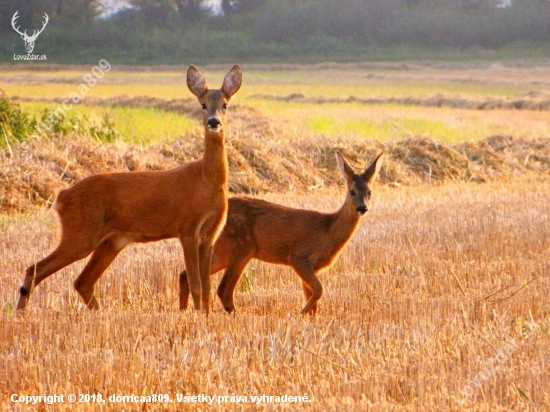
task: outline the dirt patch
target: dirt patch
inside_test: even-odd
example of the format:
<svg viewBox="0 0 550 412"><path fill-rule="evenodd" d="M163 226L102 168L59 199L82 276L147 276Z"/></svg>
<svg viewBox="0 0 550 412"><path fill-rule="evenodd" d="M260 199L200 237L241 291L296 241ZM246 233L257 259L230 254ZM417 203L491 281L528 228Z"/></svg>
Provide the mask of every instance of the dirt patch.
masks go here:
<svg viewBox="0 0 550 412"><path fill-rule="evenodd" d="M548 175L550 171L550 139L527 139L504 136L492 136L480 142L453 144L440 143L424 137L413 138L392 142L379 142L367 140L352 144L324 142L317 140L279 143L273 136L247 131L247 135L239 132L230 136L227 143L230 169L230 192L252 194L262 192L304 191L341 181L334 160L334 151L338 149L357 167L362 167L382 150L387 154L380 176L381 183L392 185L413 185L425 182L464 181L482 182L496 180L504 180L527 174ZM68 137L28 141L20 146L3 150L0 154L0 211L26 211L35 207L43 208L51 206L57 192L94 173L169 169L200 157L203 149L202 137L195 135L171 143L140 147L120 142L110 144Z"/></svg>

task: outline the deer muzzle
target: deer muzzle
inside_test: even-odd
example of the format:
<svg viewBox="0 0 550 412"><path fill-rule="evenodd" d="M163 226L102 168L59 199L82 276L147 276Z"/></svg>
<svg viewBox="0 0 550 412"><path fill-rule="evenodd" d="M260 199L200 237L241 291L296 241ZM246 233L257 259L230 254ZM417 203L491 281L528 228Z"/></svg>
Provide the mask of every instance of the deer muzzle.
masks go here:
<svg viewBox="0 0 550 412"><path fill-rule="evenodd" d="M218 117L209 117L207 121L207 126L210 131L214 132L218 132L221 130L222 126L222 124Z"/></svg>

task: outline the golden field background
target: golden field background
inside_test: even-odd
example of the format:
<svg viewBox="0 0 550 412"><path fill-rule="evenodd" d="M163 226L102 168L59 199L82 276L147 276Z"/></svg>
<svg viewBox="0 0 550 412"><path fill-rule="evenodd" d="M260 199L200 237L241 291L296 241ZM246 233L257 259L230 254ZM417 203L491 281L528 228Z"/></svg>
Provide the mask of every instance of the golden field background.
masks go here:
<svg viewBox="0 0 550 412"><path fill-rule="evenodd" d="M286 205L331 212L341 204L344 194L336 172L333 150L342 149L356 168L364 167L380 149L388 153L369 211L334 267L319 276L326 289L316 317L299 316L302 300L299 278L288 268L251 261L236 292L237 313L227 316L216 297L210 317L177 311L177 275L183 267L182 249L176 240L129 247L116 259L95 287L102 310L87 312L71 285L85 262L77 262L48 279L35 290L24 313L15 313L14 306L25 268L55 248L57 221L49 209L54 191L98 171L169 167L200 155L201 140L191 99L188 103L182 75L168 70L114 71L90 91L83 113L93 119L110 110L115 122L136 119L138 126L126 128L118 141L108 143L78 133L9 145L2 150L3 212L0 216L0 399L2 410L24 410L24 406L10 402L10 395L74 394L131 395L169 394L174 402L162 404L62 404L34 406L38 410L226 410L276 410L300 408L306 410L550 410L549 365L550 181L548 177L549 116L543 104L550 89L545 66L512 64L410 65L275 67L243 67L245 84L229 114L233 133L229 138L232 188L235 193L248 193ZM38 112L74 89L88 68L13 73L3 67L0 77L3 91L20 98L25 109ZM310 404L177 404L176 394L213 395L309 395ZM162 122L175 112L191 127L180 136ZM151 121L165 134L159 142L145 134ZM493 103L492 107L453 107L451 101ZM205 75L220 82L225 69L212 68ZM351 95L384 100L367 104L348 99ZM126 102L113 110L104 100ZM438 95L444 104L423 104ZM504 102L530 101L511 109ZM415 97L416 101L387 101ZM325 101L339 96L344 102Z"/></svg>

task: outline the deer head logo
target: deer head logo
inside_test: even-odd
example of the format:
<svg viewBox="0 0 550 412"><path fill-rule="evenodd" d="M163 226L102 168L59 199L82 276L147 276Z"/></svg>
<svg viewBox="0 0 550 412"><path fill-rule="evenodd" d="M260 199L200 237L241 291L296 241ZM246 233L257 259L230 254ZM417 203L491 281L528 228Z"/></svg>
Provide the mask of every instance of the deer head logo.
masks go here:
<svg viewBox="0 0 550 412"><path fill-rule="evenodd" d="M35 42L40 33L44 30L49 20L48 14L44 13L44 20L42 28L39 30L33 30L33 34L31 36L27 35L27 29L23 32L20 31L19 26L16 26L17 22L16 21L19 16L17 10L12 18L12 21L11 21L13 29L19 34L20 34L22 38L25 42L25 47L28 54L31 54L34 48Z"/></svg>

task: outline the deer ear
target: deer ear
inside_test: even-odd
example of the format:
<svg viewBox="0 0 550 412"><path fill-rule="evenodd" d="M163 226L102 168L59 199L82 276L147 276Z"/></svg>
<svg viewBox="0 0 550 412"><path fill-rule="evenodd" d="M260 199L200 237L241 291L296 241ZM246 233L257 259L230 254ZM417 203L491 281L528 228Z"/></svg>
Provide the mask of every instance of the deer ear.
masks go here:
<svg viewBox="0 0 550 412"><path fill-rule="evenodd" d="M348 179L354 175L354 172L352 168L348 163L341 153L338 151L336 151L336 157L339 168L341 173L344 178Z"/></svg>
<svg viewBox="0 0 550 412"><path fill-rule="evenodd" d="M225 77L223 83L222 88L222 92L227 96L225 97L230 98L240 89L242 82L242 73L241 69L239 65L234 65Z"/></svg>
<svg viewBox="0 0 550 412"><path fill-rule="evenodd" d="M190 65L187 72L187 84L189 89L195 96L199 97L207 90L206 81L202 74L194 65Z"/></svg>
<svg viewBox="0 0 550 412"><path fill-rule="evenodd" d="M377 176L379 171L381 167L382 161L381 159L384 153L380 153L377 157L367 168L363 173L363 177L367 180L368 184L371 184Z"/></svg>

